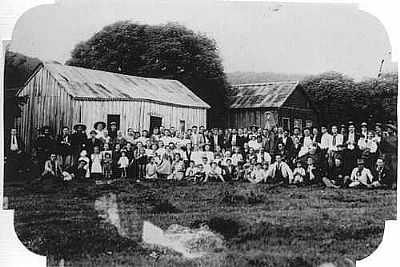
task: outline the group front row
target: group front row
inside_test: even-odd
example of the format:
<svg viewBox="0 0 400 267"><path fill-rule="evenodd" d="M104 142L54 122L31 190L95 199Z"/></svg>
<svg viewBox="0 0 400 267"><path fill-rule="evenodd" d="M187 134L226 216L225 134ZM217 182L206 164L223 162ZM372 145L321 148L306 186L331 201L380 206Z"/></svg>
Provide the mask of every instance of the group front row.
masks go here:
<svg viewBox="0 0 400 267"><path fill-rule="evenodd" d="M333 158L333 164L324 171L315 160L314 155L306 155L303 159L299 159L294 162L289 162L279 153L272 156L266 152L250 153L243 153L239 147L233 148L233 154L230 150L214 152L208 150L202 151L197 148L193 149L189 143L186 149L176 148L173 144L163 147L154 146L147 149L139 143L134 151L130 143L122 149L118 143L112 151L108 145L94 147L92 152L89 156L86 150L82 150L76 164L63 168L55 153L50 153L49 159L45 162L42 174L42 179L60 179L64 181L89 179L98 180L108 180L118 178L133 178L137 180L186 180L196 183L205 183L209 181L218 181L222 182L233 181L249 182L255 184L261 183L282 184L294 184L299 186L316 184L334 188L351 187L374 188L390 188L394 181L394 174L386 166L383 158L377 158L373 169L367 168L363 159L357 159L357 166L349 172L344 167L343 158L338 155Z"/></svg>

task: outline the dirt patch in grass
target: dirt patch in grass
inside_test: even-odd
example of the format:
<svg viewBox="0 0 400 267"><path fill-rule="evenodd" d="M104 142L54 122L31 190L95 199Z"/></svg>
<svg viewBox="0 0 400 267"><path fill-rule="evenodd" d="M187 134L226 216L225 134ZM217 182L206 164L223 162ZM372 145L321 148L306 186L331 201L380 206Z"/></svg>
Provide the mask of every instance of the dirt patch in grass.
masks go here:
<svg viewBox="0 0 400 267"><path fill-rule="evenodd" d="M162 201L155 205L151 211L151 212L156 214L163 213L181 213L182 211L174 206L174 205L167 200L162 200Z"/></svg>
<svg viewBox="0 0 400 267"><path fill-rule="evenodd" d="M37 253L67 260L66 266L197 266L210 264L214 266L315 266L326 261L334 261L344 255L352 259L360 259L372 253L381 241L384 229L384 220L396 218L396 192L388 190L330 190L318 188L276 188L269 190L267 185L252 185L244 183L233 184L211 183L203 185L194 185L183 183L146 182L138 183L129 179L107 186L97 186L89 182L73 184L67 187L32 188L28 186L6 185L4 194L9 197L9 208L16 210L15 224L17 234L25 246ZM227 251L216 261L182 259L174 257L162 257L155 259L150 256L151 252L140 247L141 225L142 220L148 220L165 230L173 223L194 228L206 223L211 230L222 235L227 243ZM121 236L120 229L102 222L94 208L94 203L97 198L110 192L116 193L116 209L122 229L129 233L127 238Z"/></svg>

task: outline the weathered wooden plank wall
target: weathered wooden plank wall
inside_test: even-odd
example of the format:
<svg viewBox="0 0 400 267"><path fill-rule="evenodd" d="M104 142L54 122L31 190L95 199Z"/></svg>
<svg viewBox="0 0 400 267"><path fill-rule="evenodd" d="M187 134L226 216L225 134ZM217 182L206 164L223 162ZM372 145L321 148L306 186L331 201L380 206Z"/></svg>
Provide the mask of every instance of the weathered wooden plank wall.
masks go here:
<svg viewBox="0 0 400 267"><path fill-rule="evenodd" d="M162 117L162 123L165 127L169 127L173 126L178 128L180 124L180 120L184 120L187 128L194 125L199 126L206 125L206 109L180 107L143 101L99 101L73 100L74 110L81 110L81 122L85 124L90 128L94 125L95 122L100 120L107 121L107 115L111 114L120 115L120 127L122 131L127 131L128 127L137 130L149 129L150 125L150 116ZM79 122L79 114L75 114L74 121Z"/></svg>
<svg viewBox="0 0 400 267"><path fill-rule="evenodd" d="M19 96L26 96L28 97L26 105L22 105L21 122L19 131L28 149L30 149L33 141L37 138L38 133L38 129L46 125L50 126L55 133L57 134L64 125L71 127L72 125L72 119L69 113L71 109L72 99L59 85L52 77L49 72L42 68L36 74L28 83L24 89L19 94Z"/></svg>
<svg viewBox="0 0 400 267"><path fill-rule="evenodd" d="M27 102L22 108L20 132L28 150L30 150L33 140L37 139L38 129L46 125L51 127L55 134L61 133L61 129L64 125L71 128L76 123L85 123L90 131L96 121L107 121L107 114L120 115L121 130L125 131L130 127L138 130L149 129L150 125L150 116L157 116L162 118L162 122L165 127L175 126L178 130L181 120L185 121L186 128L194 126L206 126L206 109L202 108L195 108L156 103L147 101L104 101L82 100L73 99L56 81L47 70L42 68L36 74L19 94L19 96L28 96Z"/></svg>

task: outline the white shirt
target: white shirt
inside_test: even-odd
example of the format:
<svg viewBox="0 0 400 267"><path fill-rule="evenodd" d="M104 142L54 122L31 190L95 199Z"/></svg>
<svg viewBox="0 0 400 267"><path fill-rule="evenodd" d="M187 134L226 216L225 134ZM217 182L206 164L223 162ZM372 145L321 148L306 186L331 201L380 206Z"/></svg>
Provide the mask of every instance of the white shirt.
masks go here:
<svg viewBox="0 0 400 267"><path fill-rule="evenodd" d="M358 142L358 146L360 150L362 150L369 149L371 153L375 153L377 151L378 147L374 139L370 140L365 138L360 138Z"/></svg>
<svg viewBox="0 0 400 267"><path fill-rule="evenodd" d="M250 140L248 143L248 145L249 147L255 149L253 150L258 150L262 147L262 143L258 143L257 140Z"/></svg>
<svg viewBox="0 0 400 267"><path fill-rule="evenodd" d="M232 165L237 166L238 166L238 162L241 161L243 161L243 157L242 154L238 153L234 153L234 155L233 153L231 157L232 163Z"/></svg>
<svg viewBox="0 0 400 267"><path fill-rule="evenodd" d="M269 153L267 152L262 152L264 153L259 153L255 154L257 155L257 162L261 162L260 163L264 162L268 162L268 164L270 164L272 159Z"/></svg>
<svg viewBox="0 0 400 267"><path fill-rule="evenodd" d="M354 168L351 174L351 180L354 181L358 181L364 183L371 183L373 179L373 176L370 170L366 168L363 168L363 169L360 173L357 166L356 168Z"/></svg>
<svg viewBox="0 0 400 267"><path fill-rule="evenodd" d="M330 135L330 134L326 132L327 133L322 134L321 139L320 148L323 149L327 149L329 148L331 143L332 143L332 135Z"/></svg>
<svg viewBox="0 0 400 267"><path fill-rule="evenodd" d="M344 139L342 134L335 134L337 135L332 135L331 144L330 142L329 150L333 151L337 151L337 146L343 144L343 139Z"/></svg>
<svg viewBox="0 0 400 267"><path fill-rule="evenodd" d="M11 140L10 149L11 151L15 151L19 150L17 138L15 135L11 135Z"/></svg>
<svg viewBox="0 0 400 267"><path fill-rule="evenodd" d="M347 146L348 149L353 150L355 147L355 133L350 133L349 131L348 135Z"/></svg>
<svg viewBox="0 0 400 267"><path fill-rule="evenodd" d="M191 160L193 160L197 166L197 164L201 164L202 163L202 159L204 155L205 154L201 151L193 151L191 155Z"/></svg>

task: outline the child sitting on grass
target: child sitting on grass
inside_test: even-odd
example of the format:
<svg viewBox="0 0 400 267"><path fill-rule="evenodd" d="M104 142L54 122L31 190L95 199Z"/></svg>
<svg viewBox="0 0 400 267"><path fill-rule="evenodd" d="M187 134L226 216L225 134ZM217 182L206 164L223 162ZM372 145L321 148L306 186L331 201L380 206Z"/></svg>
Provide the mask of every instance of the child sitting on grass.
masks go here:
<svg viewBox="0 0 400 267"><path fill-rule="evenodd" d="M155 157L150 157L149 162L146 166L146 170L145 179L156 179L158 178L157 173L157 165L155 161Z"/></svg>
<svg viewBox="0 0 400 267"><path fill-rule="evenodd" d="M196 168L195 175L195 182L199 182L203 181L206 177L206 173L204 169L204 166L202 164L198 164Z"/></svg>
<svg viewBox="0 0 400 267"><path fill-rule="evenodd" d="M265 172L263 168L262 169L262 164L258 162L259 163L256 163L255 167L252 171L249 177L248 176L248 180L250 183L257 184L261 182L266 181L267 177Z"/></svg>
<svg viewBox="0 0 400 267"><path fill-rule="evenodd" d="M208 171L207 173L206 171L206 176L203 182L205 183L209 180L207 179L219 180L223 182L225 182L225 181L222 175L222 171L220 167L218 166L216 162L212 162Z"/></svg>
<svg viewBox="0 0 400 267"><path fill-rule="evenodd" d="M87 158L87 152L86 150L82 150L80 153L80 159L79 157L78 162L81 161L85 161L86 163L83 168L85 169L85 173L84 177L86 178L90 178L90 170L89 166L90 160L88 156Z"/></svg>
<svg viewBox="0 0 400 267"><path fill-rule="evenodd" d="M192 159L189 163L189 165L187 169L186 170L185 174L185 178L190 181L195 181L195 176L197 169L195 166L195 164L193 160Z"/></svg>
<svg viewBox="0 0 400 267"><path fill-rule="evenodd" d="M306 174L305 170L302 166L301 162L299 161L296 162L296 167L293 172L293 178L294 176L293 184L300 184L304 183L304 178Z"/></svg>

